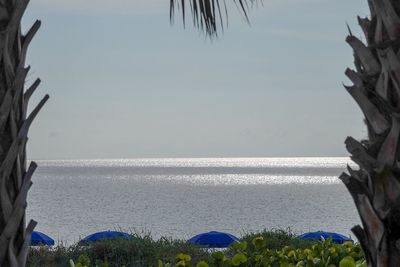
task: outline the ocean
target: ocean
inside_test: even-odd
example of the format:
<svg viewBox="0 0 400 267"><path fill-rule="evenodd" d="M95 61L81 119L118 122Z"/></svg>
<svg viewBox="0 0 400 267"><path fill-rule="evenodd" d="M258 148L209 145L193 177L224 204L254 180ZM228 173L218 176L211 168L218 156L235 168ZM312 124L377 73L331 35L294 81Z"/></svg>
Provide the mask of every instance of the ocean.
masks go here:
<svg viewBox="0 0 400 267"><path fill-rule="evenodd" d="M114 229L142 233L150 233L155 239L163 236L186 239L198 233L212 230L225 231L240 236L247 232L256 232L265 229L290 229L295 233L321 230L338 232L347 235L351 235L350 227L360 223L353 201L338 177L350 161L348 158L188 158L177 159L107 159L85 160L36 160L39 166L33 178L34 183L28 195L27 218L38 221L37 230L47 233L58 241L68 245L75 243L82 237L94 232Z"/></svg>

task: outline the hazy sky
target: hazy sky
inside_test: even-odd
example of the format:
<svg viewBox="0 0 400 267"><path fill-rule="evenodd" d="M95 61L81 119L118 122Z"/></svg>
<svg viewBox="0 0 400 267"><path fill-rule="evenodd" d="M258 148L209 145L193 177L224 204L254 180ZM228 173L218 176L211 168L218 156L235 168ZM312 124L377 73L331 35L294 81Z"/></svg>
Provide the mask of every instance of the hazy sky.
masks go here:
<svg viewBox="0 0 400 267"><path fill-rule="evenodd" d="M219 39L211 42L191 27L183 28L178 17L174 26L169 25L169 0L32 0L23 23L25 28L38 18L42 20L42 28L31 45L28 61L32 68L27 83L39 76L43 82L31 105L46 93L50 94L50 100L32 126L28 151L31 159L89 158L186 157L342 156L347 155L343 142L349 134L361 139L365 134L361 112L342 86L342 82L349 83L343 73L346 67L352 66L352 52L344 40L347 33L346 22L350 24L355 34L360 35L356 22L356 15L366 16L367 12L366 0L264 0L264 6L250 11L251 27L245 23L234 6L230 7L229 27Z"/></svg>

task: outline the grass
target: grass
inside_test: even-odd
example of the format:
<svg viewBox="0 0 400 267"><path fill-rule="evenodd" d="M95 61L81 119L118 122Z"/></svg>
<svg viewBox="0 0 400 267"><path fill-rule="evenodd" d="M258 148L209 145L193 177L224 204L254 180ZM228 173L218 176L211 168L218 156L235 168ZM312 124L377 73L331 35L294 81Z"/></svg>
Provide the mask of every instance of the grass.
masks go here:
<svg viewBox="0 0 400 267"><path fill-rule="evenodd" d="M161 238L157 240L153 240L150 235L139 236L135 234L135 238L131 240L118 239L92 243L90 246L84 246L74 245L67 247L60 245L54 248L43 247L37 248L32 248L29 253L27 266L32 267L63 267L68 266L69 259L77 260L81 254L87 256L92 264L99 260L108 262L110 266L130 266L141 267L156 266L157 259L164 259L173 262L175 255L180 252L186 253L192 255L194 259L199 258L209 258L209 253L205 250L193 245L188 244L184 241L180 240L175 240L168 238Z"/></svg>

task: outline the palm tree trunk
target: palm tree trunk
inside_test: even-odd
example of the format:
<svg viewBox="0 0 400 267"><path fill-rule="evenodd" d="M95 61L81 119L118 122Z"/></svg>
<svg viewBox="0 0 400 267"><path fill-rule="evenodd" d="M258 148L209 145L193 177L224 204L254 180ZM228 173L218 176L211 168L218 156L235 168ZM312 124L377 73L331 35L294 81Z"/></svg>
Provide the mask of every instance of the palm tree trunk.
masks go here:
<svg viewBox="0 0 400 267"><path fill-rule="evenodd" d="M25 59L29 43L39 28L41 23L37 20L24 36L21 32L21 19L28 4L29 0L0 0L0 234L0 266L25 266L31 235L36 222L30 221L26 229L25 222L25 213L27 193L32 183L31 178L36 168L36 164L32 162L27 170L26 147L28 130L33 120L48 98L47 94L36 108L27 117L27 106L30 97L40 83L39 78L24 92L24 83L30 67L25 67Z"/></svg>
<svg viewBox="0 0 400 267"><path fill-rule="evenodd" d="M371 13L370 18L359 18L359 23L365 35L365 44L350 33L346 40L353 49L354 53L355 70L346 69L346 74L353 84L352 86L345 86L347 90L355 100L364 114L368 132L368 139L359 142L351 137L347 137L346 144L347 150L351 153L353 161L360 166L356 171L348 167L349 174L343 173L340 178L345 184L352 196L358 210L363 226L356 226L352 229L363 247L369 266L400 266L400 151L399 147L400 125L400 1L394 0L368 0Z"/></svg>

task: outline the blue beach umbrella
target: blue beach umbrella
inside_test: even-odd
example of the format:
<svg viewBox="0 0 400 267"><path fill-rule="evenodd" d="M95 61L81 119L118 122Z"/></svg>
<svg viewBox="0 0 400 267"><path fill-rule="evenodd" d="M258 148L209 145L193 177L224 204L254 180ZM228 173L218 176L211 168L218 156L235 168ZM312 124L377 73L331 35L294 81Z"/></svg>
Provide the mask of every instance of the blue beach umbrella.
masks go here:
<svg viewBox="0 0 400 267"><path fill-rule="evenodd" d="M117 239L131 239L134 237L133 236L127 233L115 231L101 231L103 232L98 232L87 236L79 241L79 244L82 245L86 244L90 242L100 241L104 240Z"/></svg>
<svg viewBox="0 0 400 267"><path fill-rule="evenodd" d="M326 240L327 239L330 237L332 237L332 239L333 243L338 244L342 244L347 241L355 242L350 238L345 236L337 233L329 232L318 231L316 232L311 232L305 233L297 237L304 240L321 240L321 237Z"/></svg>
<svg viewBox="0 0 400 267"><path fill-rule="evenodd" d="M42 246L44 245L51 246L55 244L55 241L51 238L45 234L41 232L37 231L33 231L31 237L31 246Z"/></svg>
<svg viewBox="0 0 400 267"><path fill-rule="evenodd" d="M214 231L210 231L212 232L202 233L197 235L192 237L192 238L187 241L189 243L211 248L225 248L230 246L234 241L238 240L238 238L228 233Z"/></svg>

